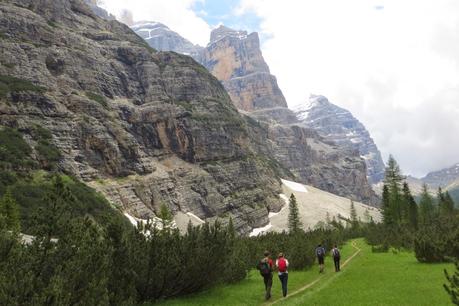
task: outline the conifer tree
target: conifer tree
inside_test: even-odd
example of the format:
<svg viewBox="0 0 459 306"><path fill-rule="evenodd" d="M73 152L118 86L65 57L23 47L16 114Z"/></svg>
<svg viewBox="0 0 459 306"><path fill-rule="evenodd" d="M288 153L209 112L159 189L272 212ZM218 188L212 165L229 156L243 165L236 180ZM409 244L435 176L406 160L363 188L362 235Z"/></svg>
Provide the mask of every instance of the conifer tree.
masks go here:
<svg viewBox="0 0 459 306"><path fill-rule="evenodd" d="M358 221L357 218L357 214L354 203L351 199L350 210L350 219L352 223L354 223Z"/></svg>
<svg viewBox="0 0 459 306"><path fill-rule="evenodd" d="M298 232L301 229L302 225L299 215L298 205L295 197L292 193L289 200L289 209L288 222L289 232L292 233Z"/></svg>
<svg viewBox="0 0 459 306"><path fill-rule="evenodd" d="M384 184L387 185L389 193L389 198L388 205L393 223L399 224L401 220L401 186L403 179L400 168L398 164L392 155L390 155L389 158L385 173L385 179Z"/></svg>
<svg viewBox="0 0 459 306"><path fill-rule="evenodd" d="M423 224L429 224L433 221L435 213L435 209L433 204L433 200L431 196L428 191L428 188L426 184L424 184L422 189L421 198L419 206L419 221Z"/></svg>
<svg viewBox="0 0 459 306"><path fill-rule="evenodd" d="M438 202L440 215L441 215L448 218L452 217L454 212L454 202L451 197L448 191L447 191L443 193L441 189L442 188L439 188L438 195Z"/></svg>
<svg viewBox="0 0 459 306"><path fill-rule="evenodd" d="M412 195L408 185L405 181L403 187L403 200L405 207L406 211L405 214L407 223L409 224L412 229L416 230L418 225L418 207Z"/></svg>
<svg viewBox="0 0 459 306"><path fill-rule="evenodd" d="M162 229L165 230L169 230L171 227L173 216L168 207L163 202L160 207L160 211L158 216L161 220L162 224Z"/></svg>
<svg viewBox="0 0 459 306"><path fill-rule="evenodd" d="M386 225L392 225L395 223L392 211L392 209L390 201L390 194L388 186L385 183L383 186L382 198L382 202L381 206L382 208L383 222Z"/></svg>
<svg viewBox="0 0 459 306"><path fill-rule="evenodd" d="M10 189L8 188L3 196L0 200L0 215L3 216L6 228L13 231L18 232L20 231L20 215L18 205L13 196Z"/></svg>

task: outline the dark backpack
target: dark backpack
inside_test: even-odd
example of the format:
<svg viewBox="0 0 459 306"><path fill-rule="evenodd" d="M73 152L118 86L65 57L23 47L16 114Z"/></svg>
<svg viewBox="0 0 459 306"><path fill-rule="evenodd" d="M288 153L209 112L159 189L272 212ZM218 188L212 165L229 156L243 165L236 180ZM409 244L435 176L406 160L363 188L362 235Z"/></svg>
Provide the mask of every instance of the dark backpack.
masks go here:
<svg viewBox="0 0 459 306"><path fill-rule="evenodd" d="M324 257L325 253L324 255L324 249L321 247L320 247L316 249L316 255L319 257Z"/></svg>
<svg viewBox="0 0 459 306"><path fill-rule="evenodd" d="M260 273L262 276L266 276L270 274L271 273L271 269L267 260L263 259L258 263L258 267L257 267L260 272Z"/></svg>
<svg viewBox="0 0 459 306"><path fill-rule="evenodd" d="M334 248L333 251L333 257L336 258L340 258L340 253L338 248Z"/></svg>

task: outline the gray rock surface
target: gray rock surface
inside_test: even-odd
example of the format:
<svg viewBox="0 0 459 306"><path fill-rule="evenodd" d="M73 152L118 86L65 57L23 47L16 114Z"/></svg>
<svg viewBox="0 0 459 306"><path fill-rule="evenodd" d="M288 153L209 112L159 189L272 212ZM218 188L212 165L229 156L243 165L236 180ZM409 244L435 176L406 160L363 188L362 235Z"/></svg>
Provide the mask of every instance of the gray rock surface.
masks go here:
<svg viewBox="0 0 459 306"><path fill-rule="evenodd" d="M244 233L268 223L268 211L279 211L282 204L278 196L281 189L275 166L263 162L252 144L248 125L235 108L221 83L191 58L171 52L157 52L147 46L145 42L126 26L116 21L107 21L96 16L86 4L78 0L10 0L0 2L0 76L20 78L42 87L44 91L32 90L12 91L0 99L0 125L17 128L31 139L31 129L38 124L52 132L52 141L60 150L63 156L59 166L63 170L79 178L103 193L112 203L131 215L143 219L154 216L162 204L166 204L172 211L191 212L203 219L221 218L227 220L232 216L238 232Z"/></svg>
<svg viewBox="0 0 459 306"><path fill-rule="evenodd" d="M425 177L421 178L422 182L434 187L440 187L445 188L459 180L459 163L450 167L428 173Z"/></svg>
<svg viewBox="0 0 459 306"><path fill-rule="evenodd" d="M343 148L325 140L311 129L297 126L300 122L296 119L296 114L287 108L287 104L274 76L270 74L269 68L263 58L260 48L258 34L254 33L249 34L245 31L236 31L227 27L221 26L212 31L209 44L194 59L203 64L224 86L231 97L233 104L245 115L250 127L251 137L258 153L271 163L275 163L280 176L289 177L302 183L309 184L327 191L368 203L376 204L378 200L367 181L365 164L357 152ZM150 43L156 49L157 45Z"/></svg>
<svg viewBox="0 0 459 306"><path fill-rule="evenodd" d="M377 147L366 128L348 111L329 102L327 98L323 96L312 95L309 100L304 104L300 105L294 110L296 114L301 126L314 129L323 137L351 150L355 150L365 161L367 169L368 179L372 184L376 184L380 182L384 179L385 166L380 153Z"/></svg>
<svg viewBox="0 0 459 306"><path fill-rule="evenodd" d="M131 26L132 31L133 30L147 42L151 46L157 50L162 51L172 51L183 54L192 56L193 57L197 57L199 52L204 48L193 44L189 41L181 36L177 33L171 30L163 24L158 22L137 22Z"/></svg>

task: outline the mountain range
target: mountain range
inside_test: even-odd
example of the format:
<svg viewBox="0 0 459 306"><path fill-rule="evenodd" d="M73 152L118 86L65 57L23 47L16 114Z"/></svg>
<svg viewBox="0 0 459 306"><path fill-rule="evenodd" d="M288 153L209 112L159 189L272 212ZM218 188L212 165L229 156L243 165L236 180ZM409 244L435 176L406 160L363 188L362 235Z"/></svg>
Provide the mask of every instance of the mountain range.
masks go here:
<svg viewBox="0 0 459 306"><path fill-rule="evenodd" d="M0 36L2 47L0 58L0 126L17 130L35 153L42 143L35 132L39 126L59 152L58 169L93 187L124 213L139 219L154 218L164 204L175 214L179 213L211 221L218 218L226 222L231 218L238 232L246 234L269 223L268 215L280 210L284 204L281 198L281 177L307 184L351 199L374 204L378 201L368 182L365 163L358 152L346 149L318 133L315 129L302 126L295 113L288 108L284 97L261 54L258 35L221 27L213 31L210 44L192 57L168 51L157 51L128 27L113 19L111 15L77 0L44 0L39 3L28 0L11 0L1 3ZM147 38L158 35L151 22ZM191 56L194 49L183 44L188 50ZM150 39L150 43L162 40Z"/></svg>
<svg viewBox="0 0 459 306"><path fill-rule="evenodd" d="M263 58L260 47L258 35L256 32L249 34L245 31L237 31L224 26L220 26L211 32L210 41L206 47L195 46L192 53L182 48L183 43L174 43L180 35L161 24L164 33L173 33L174 39L167 44L170 50L191 55L220 80L230 95L235 106L241 111L256 119L280 124L301 126L319 133L324 140L332 142L340 146L341 150L355 151L366 163L368 180L372 185L381 181L384 176L384 165L379 150L363 125L350 112L330 103L324 96L316 97L293 111L288 109L286 101L277 83L275 76L271 75L269 68ZM141 22L131 27L141 36L148 30ZM165 44L159 44L154 41L147 40L152 47L163 51ZM303 175L304 183L312 183L307 178ZM182 42L187 41L189 47L191 43L181 37ZM307 108L309 117L305 117ZM168 38L163 36L162 42ZM351 152L347 155L356 155Z"/></svg>

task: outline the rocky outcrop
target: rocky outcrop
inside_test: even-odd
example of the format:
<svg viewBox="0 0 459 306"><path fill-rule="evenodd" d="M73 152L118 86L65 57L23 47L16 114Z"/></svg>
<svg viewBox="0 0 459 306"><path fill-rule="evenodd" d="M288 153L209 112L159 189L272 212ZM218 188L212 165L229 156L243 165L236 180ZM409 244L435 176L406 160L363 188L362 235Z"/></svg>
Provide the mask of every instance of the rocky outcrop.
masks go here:
<svg viewBox="0 0 459 306"><path fill-rule="evenodd" d="M274 76L270 74L269 68L264 60L261 52L258 34L256 32L248 34L246 31L236 31L224 26L220 26L212 31L209 44L202 51L197 59L202 64L218 79L220 80L230 95L233 102L237 108L245 111L249 111L277 107L287 107L287 104Z"/></svg>
<svg viewBox="0 0 459 306"><path fill-rule="evenodd" d="M365 164L357 152L346 149L326 141L320 136L309 128L294 126L300 123L297 118L295 113L288 109L285 99L274 77L270 74L268 66L262 57L257 33L248 34L244 31L237 31L221 26L211 32L210 43L195 58L207 68L224 86L230 95L234 105L245 115L250 127L252 143L256 144L256 150L260 155L268 157L270 164L274 162L279 176L290 177L302 183L309 184L327 191L368 203L374 204L378 202L366 179ZM157 45L150 43L156 49Z"/></svg>
<svg viewBox="0 0 459 306"><path fill-rule="evenodd" d="M298 106L295 110L296 114L301 126L314 129L324 138L344 147L357 151L360 156L365 160L367 171L368 179L372 184L376 184L380 182L384 179L385 166L380 153L377 147L366 128L348 111L329 102L326 97L312 95L306 103Z"/></svg>
<svg viewBox="0 0 459 306"><path fill-rule="evenodd" d="M132 25L131 28L133 30L147 42L151 46L157 50L162 51L172 51L183 54L192 56L193 57L197 57L199 53L203 48L197 45L192 44L190 41L184 38L175 32L171 30L163 24L158 22L137 22Z"/></svg>
<svg viewBox="0 0 459 306"><path fill-rule="evenodd" d="M39 125L52 132L52 141L59 149L63 157L59 165L62 170L83 180L100 191L118 207L133 216L144 219L154 216L163 203L173 211L190 212L203 219L221 218L227 220L233 216L237 230L246 234L253 228L267 224L269 211L280 210L280 183L275 173L276 167L264 161L253 146L248 125L235 108L221 83L191 58L171 52L156 52L126 26L115 21L106 21L96 16L81 0L9 0L0 3L0 42L2 49L0 56L0 75L10 83L33 84L33 86L5 86L0 97L0 125L14 127L29 136L33 127Z"/></svg>
<svg viewBox="0 0 459 306"><path fill-rule="evenodd" d="M366 175L366 164L354 151L345 151L342 147L324 139L313 130L294 125L289 126L278 124L272 124L256 121L252 119L250 131L252 132L251 137L255 146L262 156L271 156L275 162L281 177L290 177L299 182L311 185L317 188L352 199L375 205L379 204L379 200L368 183Z"/></svg>

